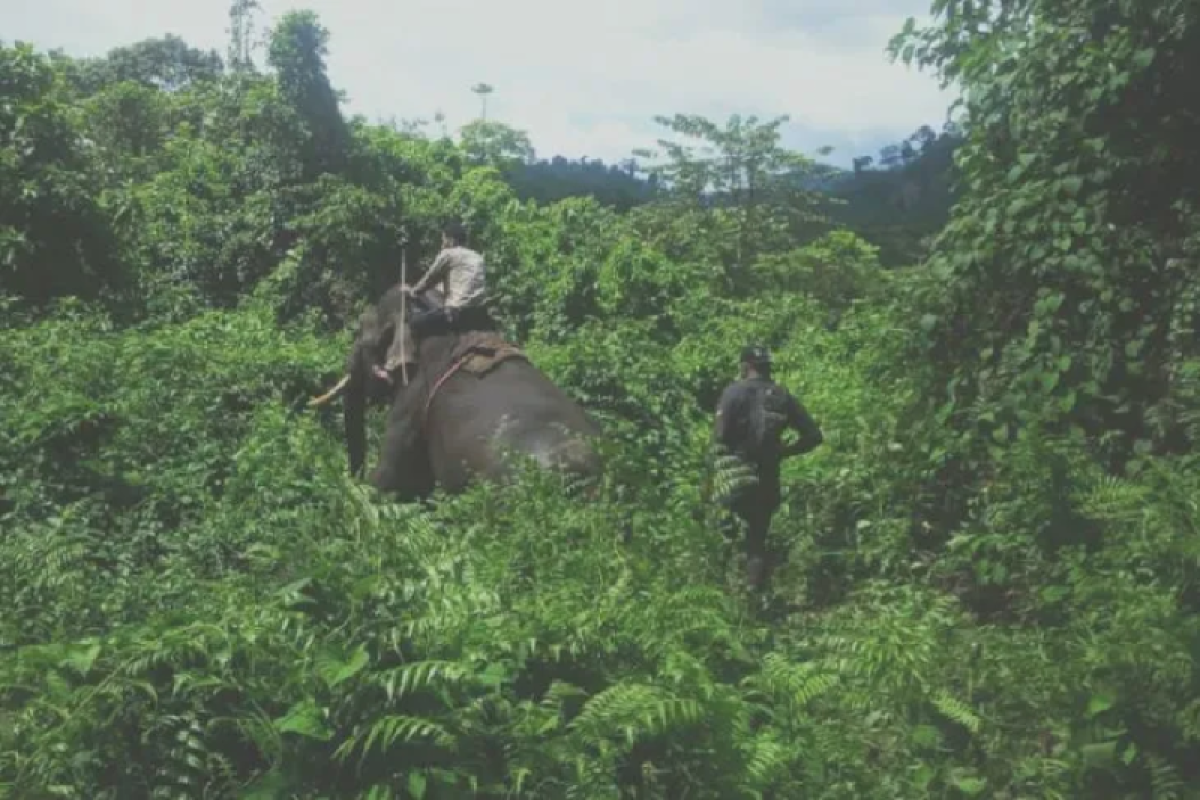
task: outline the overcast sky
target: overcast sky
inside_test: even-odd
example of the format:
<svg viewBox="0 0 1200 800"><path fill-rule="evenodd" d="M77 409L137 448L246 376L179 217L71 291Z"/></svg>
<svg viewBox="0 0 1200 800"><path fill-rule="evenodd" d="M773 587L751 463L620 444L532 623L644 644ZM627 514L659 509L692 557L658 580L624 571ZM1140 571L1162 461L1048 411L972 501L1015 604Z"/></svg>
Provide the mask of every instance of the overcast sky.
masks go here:
<svg viewBox="0 0 1200 800"><path fill-rule="evenodd" d="M930 75L889 62L883 48L909 15L925 20L930 0L420 0L260 0L257 35L290 8L312 8L331 33L328 62L332 83L347 94L346 112L372 118L431 118L440 109L451 131L478 115L480 103L469 87L484 81L496 89L489 102L489 117L528 131L540 158L560 155L616 161L629 156L631 149L652 145L663 130L652 119L655 114L699 113L721 121L732 113L790 116L785 141L811 156L824 144L836 149L827 159L841 165L903 138L925 123L940 129L950 100ZM227 49L228 3L224 0L0 0L0 36L78 55L96 55L143 38L175 33L197 47Z"/></svg>

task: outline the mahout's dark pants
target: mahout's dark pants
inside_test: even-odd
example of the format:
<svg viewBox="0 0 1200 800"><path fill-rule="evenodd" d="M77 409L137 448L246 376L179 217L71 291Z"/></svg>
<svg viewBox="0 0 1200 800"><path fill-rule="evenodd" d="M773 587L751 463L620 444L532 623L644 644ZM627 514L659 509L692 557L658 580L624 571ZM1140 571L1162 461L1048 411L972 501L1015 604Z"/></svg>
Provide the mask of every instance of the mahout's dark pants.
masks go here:
<svg viewBox="0 0 1200 800"><path fill-rule="evenodd" d="M495 328L495 323L486 307L476 306L454 309L444 307L414 314L410 324L414 337L423 337L440 333L461 332L472 330L489 330Z"/></svg>

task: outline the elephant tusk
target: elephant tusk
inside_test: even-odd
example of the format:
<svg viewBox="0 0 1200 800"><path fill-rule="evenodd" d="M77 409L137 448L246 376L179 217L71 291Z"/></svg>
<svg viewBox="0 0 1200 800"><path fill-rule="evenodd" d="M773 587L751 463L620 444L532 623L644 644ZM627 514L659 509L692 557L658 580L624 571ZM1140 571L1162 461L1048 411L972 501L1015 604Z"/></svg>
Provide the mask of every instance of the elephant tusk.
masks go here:
<svg viewBox="0 0 1200 800"><path fill-rule="evenodd" d="M330 390L326 393L309 401L308 406L310 408L322 405L330 401L341 394L350 378L348 373Z"/></svg>

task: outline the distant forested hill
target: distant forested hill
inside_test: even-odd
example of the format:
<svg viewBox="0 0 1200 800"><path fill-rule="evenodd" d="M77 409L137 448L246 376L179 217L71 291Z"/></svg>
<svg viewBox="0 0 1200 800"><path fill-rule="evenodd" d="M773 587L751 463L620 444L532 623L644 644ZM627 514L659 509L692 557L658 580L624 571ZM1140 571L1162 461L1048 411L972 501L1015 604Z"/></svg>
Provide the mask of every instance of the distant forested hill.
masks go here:
<svg viewBox="0 0 1200 800"><path fill-rule="evenodd" d="M657 182L654 176L644 177L638 175L631 164L606 164L601 160L571 160L558 155L550 159L517 166L509 176L509 181L517 195L524 199L532 199L544 204L572 197L591 196L604 205L624 210L649 201L655 196Z"/></svg>
<svg viewBox="0 0 1200 800"><path fill-rule="evenodd" d="M953 201L952 184L953 154L962 136L953 126L947 126L940 133L925 125L905 140L884 148L878 155L855 158L853 171L819 164L800 173L799 183L803 189L826 194L835 201L826 210L835 226L849 228L880 248L880 261L886 268L914 263L924 251L924 240L945 224ZM519 197L545 203L573 197L591 197L604 205L623 210L652 201L661 187L656 175L642 172L635 158L616 164L586 159L574 160L555 155L552 159L511 163L505 176ZM819 235L827 226L817 226L813 235Z"/></svg>
<svg viewBox="0 0 1200 800"><path fill-rule="evenodd" d="M855 159L855 169L844 173L826 189L845 204L831 210L831 216L880 248L880 260L883 265L891 267L912 263L925 252L924 240L945 226L953 200L953 153L962 140L960 131L949 125L940 133L935 133L929 126L924 126L903 142L883 148L878 159L867 156Z"/></svg>

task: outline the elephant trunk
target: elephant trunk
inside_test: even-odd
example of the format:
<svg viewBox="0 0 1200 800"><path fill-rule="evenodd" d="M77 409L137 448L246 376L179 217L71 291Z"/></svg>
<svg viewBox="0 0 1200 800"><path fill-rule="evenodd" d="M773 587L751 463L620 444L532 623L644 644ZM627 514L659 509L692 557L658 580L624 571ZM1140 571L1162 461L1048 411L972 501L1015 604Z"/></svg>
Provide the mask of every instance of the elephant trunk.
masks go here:
<svg viewBox="0 0 1200 800"><path fill-rule="evenodd" d="M365 427L366 386L367 376L360 349L356 345L351 361L343 408L344 433L347 446L350 474L360 478L364 468L366 444Z"/></svg>

